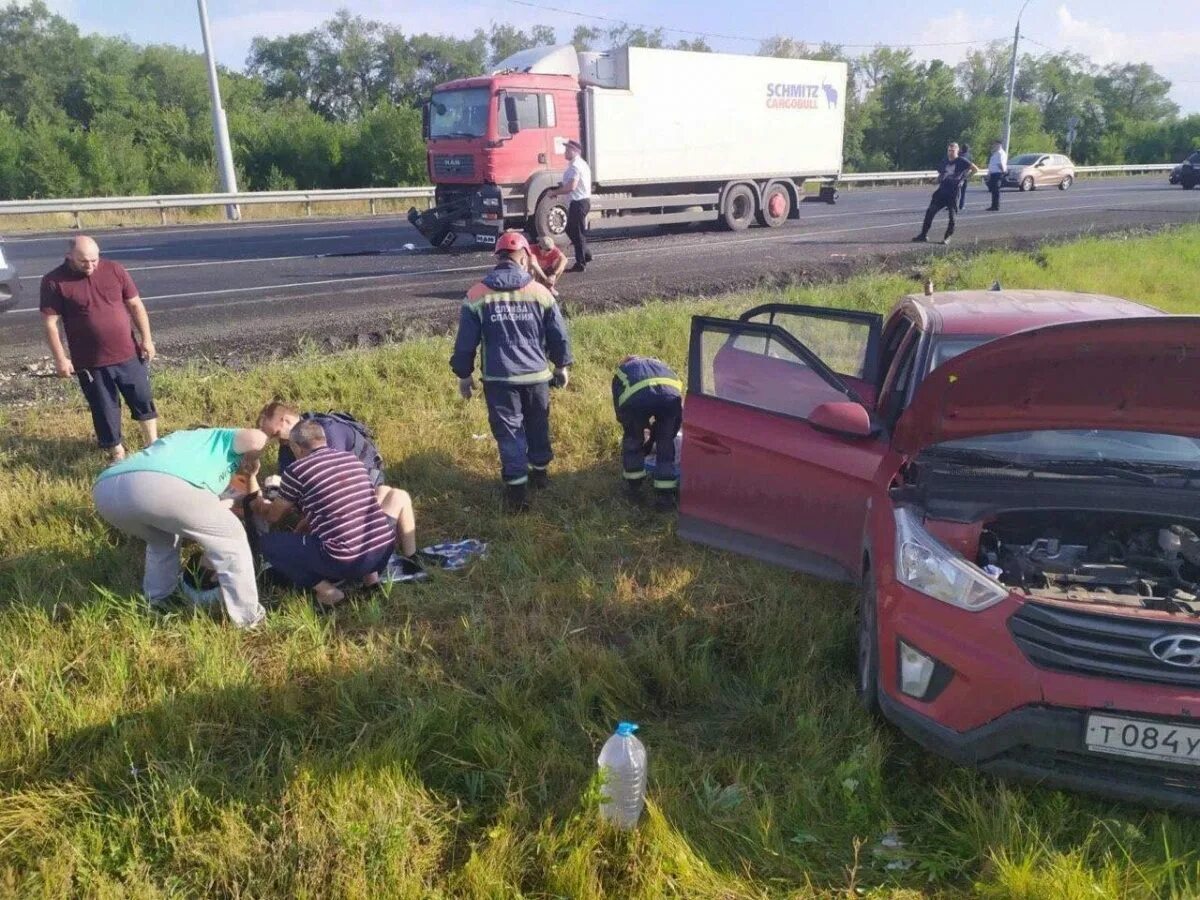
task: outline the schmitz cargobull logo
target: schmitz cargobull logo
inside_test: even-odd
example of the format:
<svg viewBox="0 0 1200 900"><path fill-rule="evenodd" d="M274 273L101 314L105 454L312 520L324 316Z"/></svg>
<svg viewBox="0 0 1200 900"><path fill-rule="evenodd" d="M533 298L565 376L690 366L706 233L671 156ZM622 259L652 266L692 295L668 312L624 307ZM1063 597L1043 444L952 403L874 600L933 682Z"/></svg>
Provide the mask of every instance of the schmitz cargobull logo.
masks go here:
<svg viewBox="0 0 1200 900"><path fill-rule="evenodd" d="M838 106L839 92L835 87L826 83L791 83L775 82L767 84L767 107L775 109L834 109Z"/></svg>

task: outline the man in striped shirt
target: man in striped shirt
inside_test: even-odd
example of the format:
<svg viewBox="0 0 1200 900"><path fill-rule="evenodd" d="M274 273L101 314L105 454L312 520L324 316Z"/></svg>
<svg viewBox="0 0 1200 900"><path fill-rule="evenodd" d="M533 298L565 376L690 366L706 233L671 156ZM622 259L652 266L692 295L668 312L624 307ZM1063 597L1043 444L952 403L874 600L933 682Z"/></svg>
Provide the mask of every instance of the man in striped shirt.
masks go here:
<svg viewBox="0 0 1200 900"><path fill-rule="evenodd" d="M399 490L382 488L378 497L363 463L351 453L330 448L321 423L307 419L294 426L289 437L296 460L283 475L278 500L257 499L251 507L271 524L278 521L297 508L309 524L309 534L273 532L262 537L260 546L264 557L280 574L299 587L313 589L319 603L330 608L344 600L344 594L334 582L362 581L366 585L378 583L380 571L384 569L396 547L397 517L404 500ZM251 495L259 488L253 479L250 485Z"/></svg>

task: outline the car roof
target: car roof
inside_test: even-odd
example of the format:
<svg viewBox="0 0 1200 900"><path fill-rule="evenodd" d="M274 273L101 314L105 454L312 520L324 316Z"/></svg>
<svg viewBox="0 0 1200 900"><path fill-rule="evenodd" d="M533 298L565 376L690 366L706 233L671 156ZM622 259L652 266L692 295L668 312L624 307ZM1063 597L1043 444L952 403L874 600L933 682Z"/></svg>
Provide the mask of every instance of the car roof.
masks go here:
<svg viewBox="0 0 1200 900"><path fill-rule="evenodd" d="M1156 316L1165 315L1160 310L1132 301L1107 295L1051 290L965 290L904 297L900 305L915 307L930 333L999 336L1031 328L1082 321L1117 318Z"/></svg>

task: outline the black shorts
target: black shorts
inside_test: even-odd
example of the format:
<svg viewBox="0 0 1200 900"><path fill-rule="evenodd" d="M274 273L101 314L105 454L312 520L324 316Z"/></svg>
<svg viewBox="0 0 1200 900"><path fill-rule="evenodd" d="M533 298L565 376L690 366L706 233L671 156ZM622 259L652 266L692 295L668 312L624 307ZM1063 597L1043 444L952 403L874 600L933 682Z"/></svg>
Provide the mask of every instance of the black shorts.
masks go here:
<svg viewBox="0 0 1200 900"><path fill-rule="evenodd" d="M134 421L149 421L158 417L150 385L148 367L140 358L135 357L120 364L77 370L77 377L91 411L95 433L101 448L107 449L120 445L122 438L121 413L121 399L128 406Z"/></svg>

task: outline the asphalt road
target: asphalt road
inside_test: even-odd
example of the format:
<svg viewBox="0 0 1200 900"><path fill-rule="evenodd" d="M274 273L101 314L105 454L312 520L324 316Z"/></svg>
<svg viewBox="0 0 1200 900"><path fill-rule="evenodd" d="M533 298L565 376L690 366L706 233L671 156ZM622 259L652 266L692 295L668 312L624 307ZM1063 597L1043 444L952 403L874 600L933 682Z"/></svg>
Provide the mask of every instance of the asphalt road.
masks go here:
<svg viewBox="0 0 1200 900"><path fill-rule="evenodd" d="M434 252L402 217L380 217L94 231L105 255L123 263L131 272L149 308L160 354L168 360L193 356L286 351L303 339L332 346L372 342L384 335L442 326L454 320L463 291L489 267L491 257L481 251ZM647 229L638 234L599 232L594 241L596 260L582 276L568 275L561 284L563 297L583 307L605 307L653 297L731 289L770 280L842 274L884 260L947 252L945 247L912 245L929 193L928 187L846 191L835 206L806 202L799 220L778 228L732 233L705 226L682 231ZM986 212L987 192L973 183L951 250L1065 237L1123 229L1200 222L1200 192L1185 192L1160 177L1083 180L1066 193L1047 188L1028 194L1005 192L1000 213ZM5 239L4 252L23 275L24 295L18 308L0 316L0 370L11 370L46 355L36 308L39 277L62 260L67 232ZM932 236L940 237L945 215L940 215Z"/></svg>

